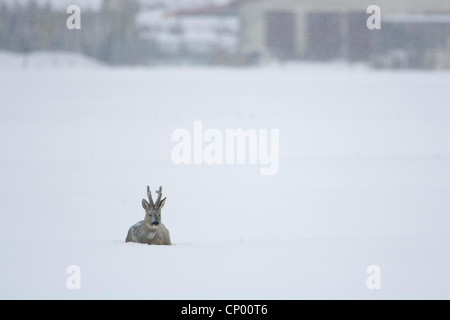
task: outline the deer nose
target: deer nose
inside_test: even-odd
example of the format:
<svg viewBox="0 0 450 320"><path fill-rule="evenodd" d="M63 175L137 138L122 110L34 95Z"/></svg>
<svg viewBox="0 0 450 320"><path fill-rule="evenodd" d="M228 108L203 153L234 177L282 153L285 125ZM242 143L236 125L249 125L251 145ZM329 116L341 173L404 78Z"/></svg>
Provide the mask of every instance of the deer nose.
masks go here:
<svg viewBox="0 0 450 320"><path fill-rule="evenodd" d="M153 223L152 221L152 226L158 226L159 224L159 222L155 221Z"/></svg>

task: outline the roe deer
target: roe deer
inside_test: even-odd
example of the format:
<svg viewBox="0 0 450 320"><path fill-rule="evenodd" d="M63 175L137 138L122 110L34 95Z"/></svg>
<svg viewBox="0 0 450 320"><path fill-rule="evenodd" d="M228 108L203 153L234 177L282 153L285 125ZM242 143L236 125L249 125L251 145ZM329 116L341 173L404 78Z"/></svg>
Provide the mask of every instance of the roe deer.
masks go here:
<svg viewBox="0 0 450 320"><path fill-rule="evenodd" d="M170 237L168 229L161 223L161 210L165 204L166 198L161 200L162 194L162 187L159 188L157 201L154 204L149 186L147 186L147 194L149 201L148 203L144 198L142 201L142 205L146 212L144 220L137 223L130 228L125 241L128 242L133 242L151 245L171 245Z"/></svg>

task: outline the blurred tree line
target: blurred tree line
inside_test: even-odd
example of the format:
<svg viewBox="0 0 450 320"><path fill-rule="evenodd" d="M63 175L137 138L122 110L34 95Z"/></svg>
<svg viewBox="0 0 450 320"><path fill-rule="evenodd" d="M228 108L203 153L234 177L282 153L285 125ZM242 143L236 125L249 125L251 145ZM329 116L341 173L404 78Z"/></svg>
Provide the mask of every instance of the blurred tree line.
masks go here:
<svg viewBox="0 0 450 320"><path fill-rule="evenodd" d="M48 5L40 6L34 0L22 5L18 1L12 5L0 4L0 50L4 50L25 53L38 50L56 50L78 52L97 58L109 64L138 64L146 62L152 49L148 43L138 37L136 27L136 16L139 10L139 3L135 0L104 0L99 11L89 11L81 9L81 30L69 30L66 25L67 18L71 15L64 10L58 11Z"/></svg>

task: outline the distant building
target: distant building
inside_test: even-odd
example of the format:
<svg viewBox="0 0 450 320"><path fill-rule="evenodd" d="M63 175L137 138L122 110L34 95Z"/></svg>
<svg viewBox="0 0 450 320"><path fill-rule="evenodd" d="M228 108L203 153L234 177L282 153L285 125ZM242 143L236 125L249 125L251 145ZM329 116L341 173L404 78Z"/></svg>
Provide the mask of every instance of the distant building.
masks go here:
<svg viewBox="0 0 450 320"><path fill-rule="evenodd" d="M446 0L335 0L244 0L239 2L239 14L241 22L240 49L252 61L267 56L283 60L303 59L316 60L325 60L341 59L351 61L366 61L375 59L379 65L388 64L387 60L401 60L410 66L445 67L446 63L445 54L450 55L450 1ZM368 7L374 4L379 5L382 13L382 30L369 30L365 24L369 16L366 12ZM390 57L397 54L397 58Z"/></svg>
<svg viewBox="0 0 450 320"><path fill-rule="evenodd" d="M158 62L184 61L192 63L212 64L229 63L228 57L235 55L239 50L240 23L235 0L225 1L217 3L211 1L183 7L152 7L142 10L138 15L136 20L140 38L152 43L159 56L152 58Z"/></svg>

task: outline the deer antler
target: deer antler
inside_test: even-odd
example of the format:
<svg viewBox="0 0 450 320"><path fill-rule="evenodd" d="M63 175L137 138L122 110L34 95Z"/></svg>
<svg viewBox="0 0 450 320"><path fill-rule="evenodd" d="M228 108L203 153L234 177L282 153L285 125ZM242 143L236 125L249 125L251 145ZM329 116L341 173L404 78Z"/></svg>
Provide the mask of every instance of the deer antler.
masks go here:
<svg viewBox="0 0 450 320"><path fill-rule="evenodd" d="M147 186L147 194L149 199L150 205L150 207L154 207L155 205L152 198L151 193L149 186Z"/></svg>
<svg viewBox="0 0 450 320"><path fill-rule="evenodd" d="M160 185L159 191L157 191L155 192L159 195L158 196L156 203L156 207L159 207L160 206L160 202L162 197L162 188Z"/></svg>

